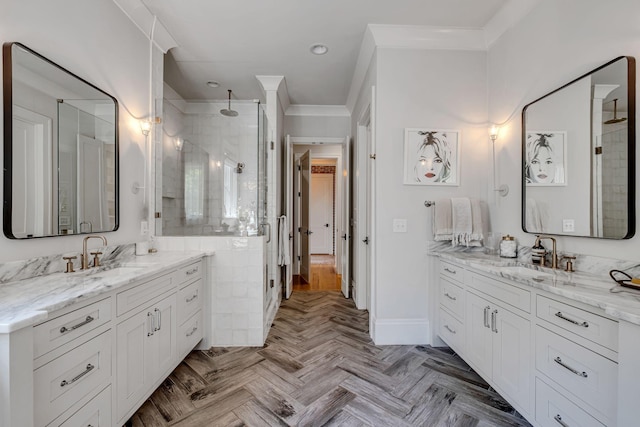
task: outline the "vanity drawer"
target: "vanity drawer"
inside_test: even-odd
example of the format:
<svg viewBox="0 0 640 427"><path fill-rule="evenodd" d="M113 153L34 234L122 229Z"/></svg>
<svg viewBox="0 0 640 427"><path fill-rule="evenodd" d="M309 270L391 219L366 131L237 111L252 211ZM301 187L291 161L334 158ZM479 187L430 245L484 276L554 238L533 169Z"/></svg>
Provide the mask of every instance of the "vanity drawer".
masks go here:
<svg viewBox="0 0 640 427"><path fill-rule="evenodd" d="M44 365L34 371L34 418L36 426L42 426L47 424L84 397L96 392L110 382L112 370L111 350L112 342L111 330L109 330Z"/></svg>
<svg viewBox="0 0 640 427"><path fill-rule="evenodd" d="M111 386L108 386L95 397L60 425L58 427L112 427L111 406Z"/></svg>
<svg viewBox="0 0 640 427"><path fill-rule="evenodd" d="M461 320L464 320L464 307L465 309L464 299L465 293L463 289L448 280L444 278L440 278L440 304L445 307L455 316Z"/></svg>
<svg viewBox="0 0 640 427"><path fill-rule="evenodd" d="M202 311L199 311L180 326L178 328L178 339L177 343L178 347L178 357L182 358L191 351L202 338L203 336L203 328Z"/></svg>
<svg viewBox="0 0 640 427"><path fill-rule="evenodd" d="M529 291L507 283L475 273L471 273L468 277L468 286L475 289L503 302L528 313L531 313L531 294Z"/></svg>
<svg viewBox="0 0 640 427"><path fill-rule="evenodd" d="M182 323L202 307L203 297L203 288L202 279L198 279L198 280L181 289L178 293L177 322L179 326Z"/></svg>
<svg viewBox="0 0 640 427"><path fill-rule="evenodd" d="M116 297L116 305L117 317L145 304L155 298L169 292L174 291L176 287L171 274L159 277L148 282L141 284L122 292L118 293Z"/></svg>
<svg viewBox="0 0 640 427"><path fill-rule="evenodd" d="M590 415L577 405L549 386L538 378L536 378L536 393L535 418L541 427L562 427L561 422L570 427L604 427L604 425Z"/></svg>
<svg viewBox="0 0 640 427"><path fill-rule="evenodd" d="M618 364L586 348L572 342L538 325L536 331L536 368L562 387L598 411L610 420L614 420L617 408L617 390Z"/></svg>
<svg viewBox="0 0 640 427"><path fill-rule="evenodd" d="M603 346L617 352L618 350L618 322L609 319L579 308L539 295L537 297L537 317Z"/></svg>
<svg viewBox="0 0 640 427"><path fill-rule="evenodd" d="M463 323L456 319L447 312L441 308L439 310L439 336L454 350L459 353L464 353L464 345L465 341L464 334L464 327Z"/></svg>
<svg viewBox="0 0 640 427"><path fill-rule="evenodd" d="M175 279L175 283L181 284L183 283L187 283L202 277L202 262L198 261L187 266L183 267L176 271L173 275Z"/></svg>
<svg viewBox="0 0 640 427"><path fill-rule="evenodd" d="M444 261L440 261L440 275L446 277L450 278L452 280L460 283L464 283L464 269L460 267L450 263Z"/></svg>
<svg viewBox="0 0 640 427"><path fill-rule="evenodd" d="M34 358L41 356L110 321L111 319L111 297L78 309L47 321L34 327Z"/></svg>

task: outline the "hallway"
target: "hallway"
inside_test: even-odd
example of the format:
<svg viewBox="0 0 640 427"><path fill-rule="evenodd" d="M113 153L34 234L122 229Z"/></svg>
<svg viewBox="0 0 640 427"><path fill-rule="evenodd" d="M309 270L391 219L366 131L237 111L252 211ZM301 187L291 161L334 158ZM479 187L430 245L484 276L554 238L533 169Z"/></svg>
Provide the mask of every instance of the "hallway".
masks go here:
<svg viewBox="0 0 640 427"><path fill-rule="evenodd" d="M293 292L302 291L341 291L341 275L336 273L335 264L335 257L332 255L311 255L309 284L302 280L300 275L293 275Z"/></svg>
<svg viewBox="0 0 640 427"><path fill-rule="evenodd" d="M288 300L284 301L277 315L264 348L213 348L207 351L194 351L176 369L132 418L133 426L364 426L526 426L530 425L458 357L447 349L438 349L427 346L374 346L368 336L368 312L355 309L353 303L337 292L297 292Z"/></svg>

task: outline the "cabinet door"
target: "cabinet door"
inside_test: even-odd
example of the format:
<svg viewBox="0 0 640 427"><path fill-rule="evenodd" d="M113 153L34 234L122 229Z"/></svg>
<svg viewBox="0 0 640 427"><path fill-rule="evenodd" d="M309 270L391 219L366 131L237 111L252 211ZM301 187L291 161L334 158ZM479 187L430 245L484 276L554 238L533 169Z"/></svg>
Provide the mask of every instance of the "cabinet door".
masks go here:
<svg viewBox="0 0 640 427"><path fill-rule="evenodd" d="M492 370L492 333L490 327L490 313L492 306L488 301L468 291L466 299L466 339L467 361L474 365L474 368L487 379L491 378Z"/></svg>
<svg viewBox="0 0 640 427"><path fill-rule="evenodd" d="M492 311L495 324L493 328L493 372L492 377L497 387L525 410L530 411L530 394L531 362L531 328L530 321L519 316L501 307L497 307Z"/></svg>
<svg viewBox="0 0 640 427"><path fill-rule="evenodd" d="M150 372L151 377L151 382L154 382L174 367L177 352L176 333L176 295L174 294L153 306L154 320L154 333L148 341L149 345L149 355L151 360L152 372Z"/></svg>

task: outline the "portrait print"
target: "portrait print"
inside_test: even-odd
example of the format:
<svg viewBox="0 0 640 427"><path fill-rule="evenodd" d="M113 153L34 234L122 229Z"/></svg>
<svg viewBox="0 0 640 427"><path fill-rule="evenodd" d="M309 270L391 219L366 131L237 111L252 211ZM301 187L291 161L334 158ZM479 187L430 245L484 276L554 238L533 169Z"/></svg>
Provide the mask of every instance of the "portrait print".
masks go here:
<svg viewBox="0 0 640 427"><path fill-rule="evenodd" d="M526 147L525 176L527 185L534 186L551 186L566 185L566 132L560 131L528 131L526 138Z"/></svg>
<svg viewBox="0 0 640 427"><path fill-rule="evenodd" d="M404 184L413 185L459 185L459 169L458 165L459 151L459 140L460 130L442 130L429 128L413 129L405 129Z"/></svg>

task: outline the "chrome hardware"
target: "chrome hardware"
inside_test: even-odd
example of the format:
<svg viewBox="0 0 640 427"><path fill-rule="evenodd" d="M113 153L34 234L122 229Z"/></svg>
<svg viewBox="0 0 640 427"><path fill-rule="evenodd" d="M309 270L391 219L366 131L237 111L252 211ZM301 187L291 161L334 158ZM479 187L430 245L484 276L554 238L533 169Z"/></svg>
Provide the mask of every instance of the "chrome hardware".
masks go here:
<svg viewBox="0 0 640 427"><path fill-rule="evenodd" d="M579 377L587 378L588 374L584 371L580 372L564 363L559 356L554 359L555 362L576 375L581 376Z"/></svg>
<svg viewBox="0 0 640 427"><path fill-rule="evenodd" d="M456 301L457 299L456 297L452 296L447 293L443 294L451 300Z"/></svg>
<svg viewBox="0 0 640 427"><path fill-rule="evenodd" d="M87 364L85 371L84 371L73 378L69 381L64 380L60 383L60 387L63 387L71 384L77 381L87 374L95 368L95 366L91 364Z"/></svg>
<svg viewBox="0 0 640 427"><path fill-rule="evenodd" d="M563 421L561 416L558 414L554 416L554 420L563 427L571 427Z"/></svg>
<svg viewBox="0 0 640 427"><path fill-rule="evenodd" d="M194 326L191 331L186 334L186 337L189 337L193 335L197 330L198 329L197 326Z"/></svg>
<svg viewBox="0 0 640 427"><path fill-rule="evenodd" d="M197 267L193 268L195 269L190 270L185 273L187 276L197 273L199 270L199 268Z"/></svg>
<svg viewBox="0 0 640 427"><path fill-rule="evenodd" d="M484 309L484 325L486 328L490 328L489 319L489 314L490 306L486 306Z"/></svg>
<svg viewBox="0 0 640 427"><path fill-rule="evenodd" d="M347 235L346 233L341 236L343 240L347 241L345 240L347 240Z"/></svg>
<svg viewBox="0 0 640 427"><path fill-rule="evenodd" d="M85 325L95 320L92 316L87 316L84 321L73 326L69 327L64 326L60 328L60 333L65 334L63 333L69 332Z"/></svg>
<svg viewBox="0 0 640 427"><path fill-rule="evenodd" d="M161 330L161 319L162 313L157 307L156 309L155 307L154 312L158 314L157 318L158 320L158 325L155 329L154 327L154 332L157 331ZM154 317L155 319L155 315L154 313Z"/></svg>
<svg viewBox="0 0 640 427"><path fill-rule="evenodd" d="M198 293L197 292L190 297L185 299L185 302L188 303L192 302L194 300L198 297Z"/></svg>
<svg viewBox="0 0 640 427"><path fill-rule="evenodd" d="M497 318L498 310L494 310L491 314L491 328L492 332L498 333L497 326Z"/></svg>
<svg viewBox="0 0 640 427"><path fill-rule="evenodd" d="M306 234L308 236L314 233L313 232L313 231L307 229L307 230L302 233Z"/></svg>
<svg viewBox="0 0 640 427"><path fill-rule="evenodd" d="M264 231L264 227L267 226L268 226L268 237L266 243L270 243L271 241L272 233L271 224L267 222L263 222L265 223L262 223L263 229L263 233Z"/></svg>
<svg viewBox="0 0 640 427"><path fill-rule="evenodd" d="M445 271L452 274L457 274L457 271L456 270L452 270L446 267L445 266L444 271Z"/></svg>
<svg viewBox="0 0 640 427"><path fill-rule="evenodd" d="M147 323L148 331L147 335L148 337L153 335L155 330L154 327L154 317L153 313L149 312L148 311L147 318ZM149 325L149 321L150 319L151 323ZM151 319L148 318L152 317L151 318Z"/></svg>
<svg viewBox="0 0 640 427"><path fill-rule="evenodd" d="M366 238L362 240L362 242L368 245L369 244L369 240L368 236L366 237L364 237Z"/></svg>
<svg viewBox="0 0 640 427"><path fill-rule="evenodd" d="M88 262L87 241L92 238L95 238L102 239L104 247L105 246L107 246L107 240L105 237L97 235L88 235L90 236L86 236L83 240L83 248L81 256L81 269L84 270L89 268Z"/></svg>
<svg viewBox="0 0 640 427"><path fill-rule="evenodd" d="M67 261L66 269L65 273L70 273L75 272L73 263L72 259L73 260L77 258L77 256L68 256L62 258Z"/></svg>
<svg viewBox="0 0 640 427"><path fill-rule="evenodd" d="M445 328L450 332L453 334L456 334L456 331L452 329L447 325L445 325L444 328Z"/></svg>
<svg viewBox="0 0 640 427"><path fill-rule="evenodd" d="M558 312L554 315L564 320L574 324L580 326L587 328L589 327L589 326L588 322L584 321L581 323L577 321L564 316L561 311Z"/></svg>

